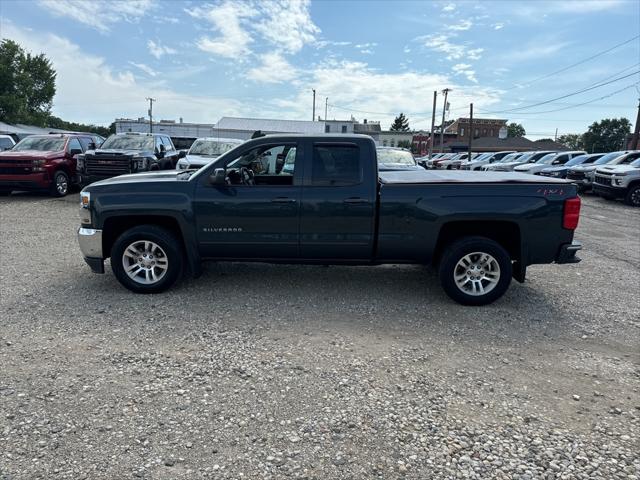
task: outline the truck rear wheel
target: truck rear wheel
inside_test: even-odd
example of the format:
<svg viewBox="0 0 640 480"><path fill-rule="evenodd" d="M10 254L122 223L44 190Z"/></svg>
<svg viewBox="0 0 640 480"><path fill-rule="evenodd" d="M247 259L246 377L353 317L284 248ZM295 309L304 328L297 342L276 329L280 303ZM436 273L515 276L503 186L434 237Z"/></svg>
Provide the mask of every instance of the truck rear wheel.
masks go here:
<svg viewBox="0 0 640 480"><path fill-rule="evenodd" d="M640 207L640 185L632 185L629 189L625 198L625 203L631 206Z"/></svg>
<svg viewBox="0 0 640 480"><path fill-rule="evenodd" d="M489 304L501 297L509 286L512 275L512 264L508 253L501 245L494 241L484 237L465 237L458 240L446 249L440 262L439 273L441 284L446 294L458 303L477 306Z"/></svg>
<svg viewBox="0 0 640 480"><path fill-rule="evenodd" d="M142 225L126 231L115 241L111 250L111 263L113 272L120 283L128 289L137 293L159 293L171 287L182 274L184 262L183 254L180 243L172 233L165 229L154 225Z"/></svg>

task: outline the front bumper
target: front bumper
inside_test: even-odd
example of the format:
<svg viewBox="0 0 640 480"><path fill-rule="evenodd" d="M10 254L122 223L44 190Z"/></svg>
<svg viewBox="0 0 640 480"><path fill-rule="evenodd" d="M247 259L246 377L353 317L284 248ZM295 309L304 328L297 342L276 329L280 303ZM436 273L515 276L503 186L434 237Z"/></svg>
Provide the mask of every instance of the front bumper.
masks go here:
<svg viewBox="0 0 640 480"><path fill-rule="evenodd" d="M574 240L571 244L564 244L562 245L555 261L558 264L577 263L581 261L581 259L575 255L577 252L582 249L582 244L579 242Z"/></svg>
<svg viewBox="0 0 640 480"><path fill-rule="evenodd" d="M104 268L102 246L102 230L79 227L78 232L78 242L85 261L91 268L94 273L104 273Z"/></svg>
<svg viewBox="0 0 640 480"><path fill-rule="evenodd" d="M47 189L51 184L51 180L47 172L35 173L19 175L7 174L0 175L0 188L6 188L22 189L26 190Z"/></svg>
<svg viewBox="0 0 640 480"><path fill-rule="evenodd" d="M597 183L593 183L592 185L593 193L598 194L605 196L620 198L625 196L628 188L622 187L618 187L605 185Z"/></svg>

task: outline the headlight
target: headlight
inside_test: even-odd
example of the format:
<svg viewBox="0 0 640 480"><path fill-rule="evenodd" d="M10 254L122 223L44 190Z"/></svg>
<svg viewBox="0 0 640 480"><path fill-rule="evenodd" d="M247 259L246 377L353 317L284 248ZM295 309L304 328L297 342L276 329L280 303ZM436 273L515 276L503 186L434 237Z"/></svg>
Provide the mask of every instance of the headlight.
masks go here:
<svg viewBox="0 0 640 480"><path fill-rule="evenodd" d="M91 225L91 212L89 208L90 206L90 193L83 190L80 194L80 218L81 224L86 225Z"/></svg>
<svg viewBox="0 0 640 480"><path fill-rule="evenodd" d="M561 176L561 172L559 171L553 171L555 172L550 172L550 175L556 177L557 177Z"/></svg>
<svg viewBox="0 0 640 480"><path fill-rule="evenodd" d="M612 183L619 186L623 184L624 179L622 178L620 178L612 177ZM625 176L619 174L616 176Z"/></svg>
<svg viewBox="0 0 640 480"><path fill-rule="evenodd" d="M32 170L35 172L42 172L46 169L44 169L45 160L43 159L34 159L32 165Z"/></svg>
<svg viewBox="0 0 640 480"><path fill-rule="evenodd" d="M76 169L82 171L84 168L84 155L79 155L77 156Z"/></svg>
<svg viewBox="0 0 640 480"><path fill-rule="evenodd" d="M148 159L144 157L140 157L142 158L135 158L133 159L134 165L133 163L134 170L139 171L146 171L148 168Z"/></svg>

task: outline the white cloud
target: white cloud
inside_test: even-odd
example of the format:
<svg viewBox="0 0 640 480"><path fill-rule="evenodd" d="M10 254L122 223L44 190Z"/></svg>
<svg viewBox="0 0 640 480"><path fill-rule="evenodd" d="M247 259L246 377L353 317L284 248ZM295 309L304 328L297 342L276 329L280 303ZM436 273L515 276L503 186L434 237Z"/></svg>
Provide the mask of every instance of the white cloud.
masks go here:
<svg viewBox="0 0 640 480"><path fill-rule="evenodd" d="M477 60L481 59L482 55L480 55L484 52L484 48L476 48L474 49L468 49L466 53L467 54L467 58L471 60Z"/></svg>
<svg viewBox="0 0 640 480"><path fill-rule="evenodd" d="M472 26L473 25L472 21L467 19L468 20L462 20L460 23L448 26L448 29L454 31L464 31L469 30Z"/></svg>
<svg viewBox="0 0 640 480"><path fill-rule="evenodd" d="M417 38L417 40L423 41L424 46L437 52L444 53L448 60L457 60L463 58L465 53L465 46L460 44L455 44L450 41L450 36L446 34L431 34L426 36Z"/></svg>
<svg viewBox="0 0 640 480"><path fill-rule="evenodd" d="M205 19L219 36L214 37L206 36L200 37L196 44L201 50L228 58L236 58L250 53L249 44L253 42L253 38L241 25L241 21L246 18L254 17L259 13L248 4L233 2L229 0L218 6L206 5L185 11L195 19Z"/></svg>
<svg viewBox="0 0 640 480"><path fill-rule="evenodd" d="M137 118L146 114L148 104L145 99L151 91L158 102L153 106L159 118L169 118L183 116L191 121L213 123L222 115L246 115L251 112L234 99L220 98L198 97L173 91L154 79L140 80L128 69L118 70L106 62L104 58L87 53L78 45L58 35L46 33L40 33L20 28L3 18L1 26L3 37L11 39L19 43L27 50L44 54L50 59L57 74L53 113L65 120L107 125L117 117ZM164 77L171 72L162 72Z"/></svg>
<svg viewBox="0 0 640 480"><path fill-rule="evenodd" d="M264 83L283 83L290 82L296 77L296 69L290 64L277 52L264 54L260 56L261 64L251 69L247 73L247 77L254 81Z"/></svg>
<svg viewBox="0 0 640 480"><path fill-rule="evenodd" d="M113 0L106 2L101 2L94 0L39 0L39 4L47 11L58 17L68 17L103 33L110 32L110 25L123 21L136 23L156 6L153 0Z"/></svg>
<svg viewBox="0 0 640 480"><path fill-rule="evenodd" d="M237 59L252 53L250 46L254 41L258 37L273 45L278 52L296 53L308 44L326 46L329 42L316 41L316 36L321 31L311 20L308 0L266 0L249 3L232 0L226 0L218 5L207 4L184 10L194 18L205 20L217 36L205 35L199 38L196 44L201 50L228 58Z"/></svg>
<svg viewBox="0 0 640 480"><path fill-rule="evenodd" d="M398 112L402 111L409 116L410 125L419 128L427 127L430 122L430 105L421 105L416 103L415 92L431 92L449 87L456 91L452 98L452 108L466 107L471 101L479 108L485 108L499 101L497 92L481 87L460 85L446 76L415 71L405 71L397 73L382 73L370 67L365 62L339 61L331 60L322 63L309 72L299 87L297 94L291 98L274 100L274 105L298 118L307 118L309 114L309 92L312 87L329 97L330 111L329 118L348 118L353 115L362 120L364 118L379 120L386 129ZM346 107L345 111L337 107Z"/></svg>
<svg viewBox="0 0 640 480"><path fill-rule="evenodd" d="M447 12L451 12L455 10L456 9L456 5L452 3L449 3L442 8L442 11Z"/></svg>
<svg viewBox="0 0 640 480"><path fill-rule="evenodd" d="M289 53L296 53L301 50L304 45L315 42L316 36L321 30L313 23L309 11L309 0L273 0L271 1L262 1L258 4L260 8L260 17L264 19L255 26L255 30L264 38L278 48Z"/></svg>
<svg viewBox="0 0 640 480"><path fill-rule="evenodd" d="M165 55L170 54L175 54L178 52L174 49L163 45L158 41L157 43L150 39L147 43L147 47L151 55L158 59Z"/></svg>
<svg viewBox="0 0 640 480"><path fill-rule="evenodd" d="M499 30L503 28L505 23L499 22L496 23L492 24L493 29L495 30Z"/></svg>
<svg viewBox="0 0 640 480"><path fill-rule="evenodd" d="M356 43L355 48L360 49L372 47L374 47L378 45L376 42L368 42L366 43L357 44Z"/></svg>
<svg viewBox="0 0 640 480"><path fill-rule="evenodd" d="M136 67L148 75L154 77L158 75L158 72L153 69L147 65L142 63L138 63L131 61L127 62L131 65Z"/></svg>
<svg viewBox="0 0 640 480"><path fill-rule="evenodd" d="M452 70L456 76L463 75L470 81L477 83L477 80L475 76L475 72L470 64L459 63L453 66Z"/></svg>

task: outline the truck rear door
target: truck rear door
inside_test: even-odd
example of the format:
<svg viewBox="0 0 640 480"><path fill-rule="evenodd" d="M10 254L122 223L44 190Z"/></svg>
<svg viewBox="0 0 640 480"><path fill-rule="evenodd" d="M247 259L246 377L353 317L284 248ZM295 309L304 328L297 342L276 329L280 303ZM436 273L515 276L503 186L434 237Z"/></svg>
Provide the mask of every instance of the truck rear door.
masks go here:
<svg viewBox="0 0 640 480"><path fill-rule="evenodd" d="M373 257L377 187L377 169L374 142L308 139L305 146L305 162L300 214L300 256L304 259L332 259L344 261L352 260L359 261L368 260Z"/></svg>

